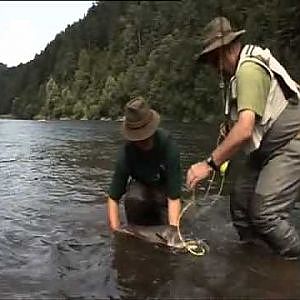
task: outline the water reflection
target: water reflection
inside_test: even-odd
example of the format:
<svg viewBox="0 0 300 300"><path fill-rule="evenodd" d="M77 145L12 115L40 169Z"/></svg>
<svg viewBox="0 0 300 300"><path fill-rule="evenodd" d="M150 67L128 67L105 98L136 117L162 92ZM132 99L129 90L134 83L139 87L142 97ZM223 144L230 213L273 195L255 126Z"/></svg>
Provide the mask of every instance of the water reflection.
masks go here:
<svg viewBox="0 0 300 300"><path fill-rule="evenodd" d="M116 236L113 243L113 260L112 267L116 272L120 295L135 299L140 298L159 297L158 293L161 287L173 279L175 267L172 263L173 254L161 248L155 248L155 246L146 244L136 239L119 236ZM133 290L132 287L136 287Z"/></svg>

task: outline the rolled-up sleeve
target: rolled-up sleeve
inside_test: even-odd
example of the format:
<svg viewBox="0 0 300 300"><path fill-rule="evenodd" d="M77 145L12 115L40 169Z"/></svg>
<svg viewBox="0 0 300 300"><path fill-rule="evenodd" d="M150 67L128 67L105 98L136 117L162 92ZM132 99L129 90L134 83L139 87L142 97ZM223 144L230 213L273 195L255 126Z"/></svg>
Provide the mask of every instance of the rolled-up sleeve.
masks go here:
<svg viewBox="0 0 300 300"><path fill-rule="evenodd" d="M271 81L270 77L266 70L261 66L253 62L244 62L240 68L236 76L237 80L237 96L238 112L245 110L251 110L261 117L263 116L264 111L270 87Z"/></svg>

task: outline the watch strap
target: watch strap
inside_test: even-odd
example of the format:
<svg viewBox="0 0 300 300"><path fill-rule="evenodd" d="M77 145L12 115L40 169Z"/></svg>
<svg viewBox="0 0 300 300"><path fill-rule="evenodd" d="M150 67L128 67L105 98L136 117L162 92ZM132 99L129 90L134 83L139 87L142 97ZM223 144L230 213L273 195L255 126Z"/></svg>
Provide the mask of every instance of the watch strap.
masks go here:
<svg viewBox="0 0 300 300"><path fill-rule="evenodd" d="M212 169L218 172L219 170L219 166L217 166L212 157L211 155L208 159L207 157L206 163L211 167L212 167Z"/></svg>

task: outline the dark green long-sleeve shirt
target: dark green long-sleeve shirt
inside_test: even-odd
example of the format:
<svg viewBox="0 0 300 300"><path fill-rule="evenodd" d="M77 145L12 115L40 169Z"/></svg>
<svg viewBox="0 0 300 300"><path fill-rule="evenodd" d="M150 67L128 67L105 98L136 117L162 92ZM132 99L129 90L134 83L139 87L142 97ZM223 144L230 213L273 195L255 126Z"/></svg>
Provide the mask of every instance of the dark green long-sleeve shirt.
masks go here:
<svg viewBox="0 0 300 300"><path fill-rule="evenodd" d="M180 197L182 178L180 162L180 154L177 145L166 131L158 128L154 135L154 144L152 149L148 151L143 151L130 142L126 143L119 151L114 173L109 192L110 197L115 200L119 200L126 191L126 186L130 177L149 186L159 187L164 189L168 198L172 199L176 199Z"/></svg>

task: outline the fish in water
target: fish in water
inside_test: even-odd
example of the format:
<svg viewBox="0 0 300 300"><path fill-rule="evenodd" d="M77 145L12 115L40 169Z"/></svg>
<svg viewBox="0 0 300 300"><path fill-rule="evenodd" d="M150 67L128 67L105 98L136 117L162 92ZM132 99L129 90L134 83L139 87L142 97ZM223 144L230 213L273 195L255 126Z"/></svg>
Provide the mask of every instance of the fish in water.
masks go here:
<svg viewBox="0 0 300 300"><path fill-rule="evenodd" d="M184 242L180 240L177 230L177 226L167 225L156 225L152 226L132 225L127 225L121 228L116 232L127 234L154 244L166 246L172 248L181 249L185 248Z"/></svg>

